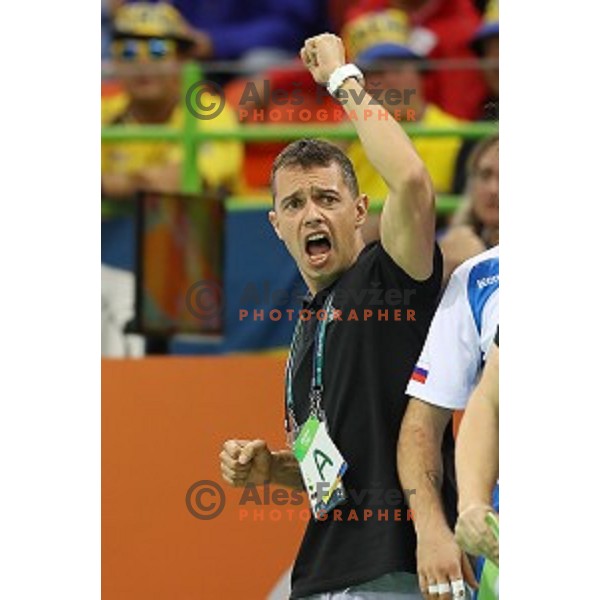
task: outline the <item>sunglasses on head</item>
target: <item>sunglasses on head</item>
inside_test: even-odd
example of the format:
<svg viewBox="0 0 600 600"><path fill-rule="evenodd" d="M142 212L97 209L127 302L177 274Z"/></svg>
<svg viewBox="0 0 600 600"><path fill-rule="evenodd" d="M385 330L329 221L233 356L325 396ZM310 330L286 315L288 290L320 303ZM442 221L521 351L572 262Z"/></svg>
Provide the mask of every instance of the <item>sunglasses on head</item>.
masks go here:
<svg viewBox="0 0 600 600"><path fill-rule="evenodd" d="M126 61L133 61L143 57L156 61L175 56L177 49L177 45L175 40L159 38L140 39L134 38L117 39L113 43L113 57Z"/></svg>

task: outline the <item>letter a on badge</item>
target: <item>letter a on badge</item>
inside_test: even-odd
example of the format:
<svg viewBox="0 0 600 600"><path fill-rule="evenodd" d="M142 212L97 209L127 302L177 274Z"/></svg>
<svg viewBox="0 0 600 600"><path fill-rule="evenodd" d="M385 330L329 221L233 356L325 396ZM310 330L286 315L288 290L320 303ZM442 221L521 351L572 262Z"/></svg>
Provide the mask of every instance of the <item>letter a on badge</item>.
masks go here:
<svg viewBox="0 0 600 600"><path fill-rule="evenodd" d="M313 457L321 480L326 480L325 476L323 475L323 471L324 467L328 464L333 467L333 462L331 458L319 449L315 449L313 452ZM319 463L319 456L322 459Z"/></svg>

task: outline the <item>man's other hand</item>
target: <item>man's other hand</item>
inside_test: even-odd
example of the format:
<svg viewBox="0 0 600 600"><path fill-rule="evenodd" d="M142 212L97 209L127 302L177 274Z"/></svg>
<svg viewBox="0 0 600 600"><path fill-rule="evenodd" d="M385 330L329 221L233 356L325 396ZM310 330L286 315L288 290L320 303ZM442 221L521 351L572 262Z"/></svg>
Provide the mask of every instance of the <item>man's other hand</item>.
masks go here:
<svg viewBox="0 0 600 600"><path fill-rule="evenodd" d="M260 485L267 483L271 478L272 454L264 440L237 440L233 439L225 442L219 456L222 476L225 481L235 487L241 487L249 484Z"/></svg>

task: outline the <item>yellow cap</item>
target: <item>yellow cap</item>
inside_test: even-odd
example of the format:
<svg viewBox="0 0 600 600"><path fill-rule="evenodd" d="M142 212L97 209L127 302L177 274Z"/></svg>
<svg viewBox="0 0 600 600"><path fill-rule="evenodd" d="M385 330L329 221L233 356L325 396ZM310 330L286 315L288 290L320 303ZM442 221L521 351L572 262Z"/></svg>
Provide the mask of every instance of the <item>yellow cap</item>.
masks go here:
<svg viewBox="0 0 600 600"><path fill-rule="evenodd" d="M499 22L499 0L490 0L485 11L484 16L484 23L495 23Z"/></svg>
<svg viewBox="0 0 600 600"><path fill-rule="evenodd" d="M418 58L419 54L410 45L411 30L408 17L403 11L395 9L390 9L382 11L366 13L348 22L342 31L342 35L350 60L358 62L381 60L388 58Z"/></svg>
<svg viewBox="0 0 600 600"><path fill-rule="evenodd" d="M191 37L186 23L180 13L172 6L163 2L155 3L137 2L123 5L117 10L114 23L116 37L151 37L170 38L185 41L191 41Z"/></svg>

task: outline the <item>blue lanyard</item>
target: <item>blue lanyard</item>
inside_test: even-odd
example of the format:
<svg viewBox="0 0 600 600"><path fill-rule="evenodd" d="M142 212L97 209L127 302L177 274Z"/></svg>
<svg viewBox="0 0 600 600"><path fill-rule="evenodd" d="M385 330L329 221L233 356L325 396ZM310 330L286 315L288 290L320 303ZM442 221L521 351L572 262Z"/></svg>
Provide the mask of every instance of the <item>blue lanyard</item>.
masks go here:
<svg viewBox="0 0 600 600"><path fill-rule="evenodd" d="M309 398L311 414L325 422L325 414L322 406L323 384L324 351L327 325L330 321L332 313L333 293L330 293L326 300L324 308L316 313L324 315L319 321L315 331L313 352L312 369L311 389ZM299 429L294 410L293 388L292 381L294 364L296 357L302 324L300 318L296 324L286 367L286 410L285 427L287 432L295 437Z"/></svg>

